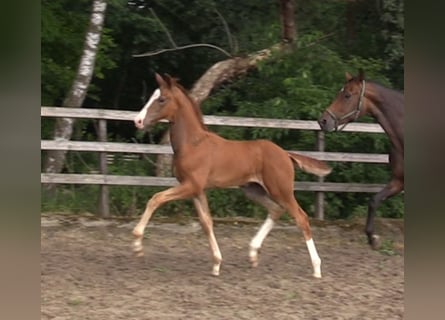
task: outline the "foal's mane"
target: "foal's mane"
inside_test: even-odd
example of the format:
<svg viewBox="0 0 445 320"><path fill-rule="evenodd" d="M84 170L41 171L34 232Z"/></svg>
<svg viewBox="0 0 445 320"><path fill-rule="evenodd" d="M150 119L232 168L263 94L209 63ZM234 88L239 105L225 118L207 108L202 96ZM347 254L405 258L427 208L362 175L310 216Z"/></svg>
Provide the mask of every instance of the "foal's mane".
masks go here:
<svg viewBox="0 0 445 320"><path fill-rule="evenodd" d="M174 81L174 85L180 90L189 101L193 107L194 112L198 119L199 119L202 129L208 131L208 129L206 125L204 124L203 117L200 107L195 101L195 100L190 97L188 91L181 85L178 82Z"/></svg>

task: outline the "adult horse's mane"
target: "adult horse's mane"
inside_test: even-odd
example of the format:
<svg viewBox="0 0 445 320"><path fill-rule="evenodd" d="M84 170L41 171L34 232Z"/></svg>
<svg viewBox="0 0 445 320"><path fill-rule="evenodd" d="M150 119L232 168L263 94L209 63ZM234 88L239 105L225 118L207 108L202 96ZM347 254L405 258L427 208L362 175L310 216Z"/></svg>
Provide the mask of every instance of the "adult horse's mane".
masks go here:
<svg viewBox="0 0 445 320"><path fill-rule="evenodd" d="M367 84L368 83L378 86L380 88L389 92L391 92L401 95L405 94L404 93L404 91L392 88L375 80L373 80L365 79ZM357 78L355 77L351 79L348 82L354 81Z"/></svg>
<svg viewBox="0 0 445 320"><path fill-rule="evenodd" d="M175 78L174 78L172 82L172 84L178 88L184 95L189 101L193 107L193 109L197 117L200 121L200 123L203 129L207 131L208 131L208 129L204 122L203 117L203 115L200 107L194 99L192 99L189 95L188 91L181 85L177 82L179 80Z"/></svg>

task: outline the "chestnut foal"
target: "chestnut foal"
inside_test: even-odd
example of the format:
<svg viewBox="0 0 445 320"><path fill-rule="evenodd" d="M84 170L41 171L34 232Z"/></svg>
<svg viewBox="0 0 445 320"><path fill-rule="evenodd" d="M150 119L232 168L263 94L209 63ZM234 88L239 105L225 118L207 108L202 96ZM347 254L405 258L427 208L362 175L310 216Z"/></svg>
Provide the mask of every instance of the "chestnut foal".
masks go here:
<svg viewBox="0 0 445 320"><path fill-rule="evenodd" d="M140 221L133 230L134 239L133 248L138 256L143 255L142 242L145 228L155 210L167 202L174 200L192 198L204 231L207 235L213 257L212 275L219 275L222 256L213 229L213 224L204 190L211 188L241 187L247 197L264 206L268 211L268 217L250 243L249 257L253 267L258 265L258 252L264 240L273 227L276 220L286 211L293 217L297 225L302 229L312 263L314 277L321 278L321 262L313 240L307 215L294 198L294 166L318 176L324 176L330 173L331 168L321 161L294 153L288 153L275 144L267 140L245 141L227 140L209 131L204 124L200 108L188 95L184 88L168 75L163 78L156 73L156 79L159 86L147 103L134 120L136 128L143 129L163 119L170 123L171 144L174 152L174 172L180 184L156 194L149 200Z"/></svg>

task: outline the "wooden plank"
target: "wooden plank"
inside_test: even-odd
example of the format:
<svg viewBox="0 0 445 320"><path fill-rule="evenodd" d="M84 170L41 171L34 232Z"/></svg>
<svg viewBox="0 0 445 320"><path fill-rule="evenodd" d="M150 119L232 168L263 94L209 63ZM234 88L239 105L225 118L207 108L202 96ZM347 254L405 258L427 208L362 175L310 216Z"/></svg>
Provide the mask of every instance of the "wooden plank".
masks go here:
<svg viewBox="0 0 445 320"><path fill-rule="evenodd" d="M151 177L114 175L92 174L63 174L41 173L41 183L77 184L93 184L116 185L124 185L147 186L173 186L178 184L176 178L172 177Z"/></svg>
<svg viewBox="0 0 445 320"><path fill-rule="evenodd" d="M294 190L303 191L328 192L354 192L375 193L381 190L385 185L383 184L373 184L351 183L347 183L325 182L308 182L303 181L295 183Z"/></svg>
<svg viewBox="0 0 445 320"><path fill-rule="evenodd" d="M59 174L41 173L41 183L74 184L92 184L115 185L151 186L162 186L167 187L177 185L178 183L176 179L172 177L152 177L130 176L107 175L97 174ZM294 189L300 191L311 191L334 192L365 192L374 193L382 189L385 185L381 184L342 183L326 182L315 182L301 181L294 184Z"/></svg>
<svg viewBox="0 0 445 320"><path fill-rule="evenodd" d="M41 150L58 150L79 151L102 152L142 153L145 154L172 154L173 152L171 146L167 145L140 144L134 143L102 142L80 141L67 141L41 140ZM326 161L343 162L383 163L388 163L388 154L348 153L322 152L313 151L291 151Z"/></svg>
<svg viewBox="0 0 445 320"><path fill-rule="evenodd" d="M170 145L139 144L135 143L102 142L80 141L65 141L45 140L41 140L41 150L60 150L79 151L102 152L120 152L124 153L165 154L174 154Z"/></svg>
<svg viewBox="0 0 445 320"><path fill-rule="evenodd" d="M134 117L137 115L137 111L118 110L100 109L78 108L58 107L54 107L43 106L41 109L41 117L61 117L74 118L95 119L118 120L129 121L133 121Z"/></svg>
<svg viewBox="0 0 445 320"><path fill-rule="evenodd" d="M262 118L240 117L216 116L208 115L204 117L204 122L208 125L228 126L249 127L262 127L266 128L310 130L321 130L316 120L309 120L270 119ZM133 121L134 117L137 115L138 111L113 110L105 109L70 108L55 107L41 106L41 117L59 117L78 118L101 119L127 121ZM380 133L384 132L380 125L376 123L360 123L354 122L347 125L342 132L357 132Z"/></svg>
<svg viewBox="0 0 445 320"><path fill-rule="evenodd" d="M308 156L313 157L320 160L338 162L353 162L374 163L389 163L389 158L387 154L379 154L357 153L345 153L329 152L295 151L296 152Z"/></svg>

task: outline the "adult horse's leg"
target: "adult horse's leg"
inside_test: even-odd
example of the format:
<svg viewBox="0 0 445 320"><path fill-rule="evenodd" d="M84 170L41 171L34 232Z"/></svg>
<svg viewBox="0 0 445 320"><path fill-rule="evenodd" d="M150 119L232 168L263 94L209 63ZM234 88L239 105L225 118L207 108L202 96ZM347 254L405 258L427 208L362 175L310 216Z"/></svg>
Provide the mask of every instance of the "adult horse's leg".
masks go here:
<svg viewBox="0 0 445 320"><path fill-rule="evenodd" d="M143 249L142 242L145 228L149 221L154 211L163 204L170 201L175 200L184 199L188 198L194 194L194 190L191 184L185 183L168 189L164 191L155 194L147 203L146 208L139 222L133 230L133 234L135 237L133 244L133 250L137 256L143 256Z"/></svg>
<svg viewBox="0 0 445 320"><path fill-rule="evenodd" d="M256 183L252 183L242 187L243 190L246 196L253 201L265 207L268 211L268 216L256 234L252 239L250 243L249 250L249 258L252 265L255 268L258 264L258 252L261 247L263 242L269 233L272 229L274 225L276 220L281 216L284 211L284 209L269 197L267 193L262 186Z"/></svg>
<svg viewBox="0 0 445 320"><path fill-rule="evenodd" d="M370 200L368 208L368 212L365 230L368 240L369 245L374 249L378 249L380 244L379 243L379 236L374 233L374 223L375 213L381 202L397 194L403 190L404 184L402 180L398 178L393 178L389 183Z"/></svg>
<svg viewBox="0 0 445 320"><path fill-rule="evenodd" d="M288 202L288 210L289 214L293 217L298 227L302 230L310 256L313 268L313 276L317 278L321 278L321 260L317 252L313 239L308 217L306 213L300 206L293 196Z"/></svg>
<svg viewBox="0 0 445 320"><path fill-rule="evenodd" d="M208 205L206 194L202 193L193 199L195 207L198 213L199 219L204 231L208 237L209 244L212 251L213 258L214 262L212 272L213 275L218 276L220 271L220 266L222 261L222 257L213 229L213 222Z"/></svg>

